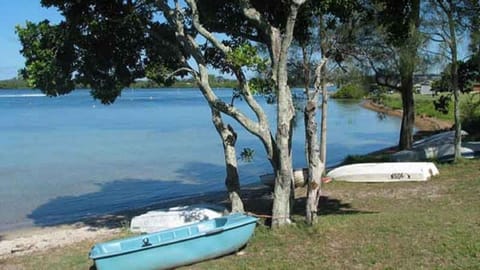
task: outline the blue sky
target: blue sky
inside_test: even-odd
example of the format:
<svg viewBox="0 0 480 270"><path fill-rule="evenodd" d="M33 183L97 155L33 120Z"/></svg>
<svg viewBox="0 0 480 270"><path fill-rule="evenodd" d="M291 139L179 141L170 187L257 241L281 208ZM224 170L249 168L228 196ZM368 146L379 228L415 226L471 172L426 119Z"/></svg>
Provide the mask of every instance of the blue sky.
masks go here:
<svg viewBox="0 0 480 270"><path fill-rule="evenodd" d="M2 16L0 20L0 80L9 79L16 77L19 69L23 68L25 59L23 57L20 53L21 46L15 31L15 25L25 25L26 21L38 22L47 19L53 22L59 22L62 17L55 9L49 9L45 8L40 5L40 0L0 0L0 10L2 10ZM465 44L462 44L464 47L459 49L460 59L464 58L466 53Z"/></svg>
<svg viewBox="0 0 480 270"><path fill-rule="evenodd" d="M55 9L48 9L41 7L40 0L0 0L0 10L2 11L2 15L0 19L0 80L16 77L18 70L24 66L24 59L20 52L21 46L15 31L15 25L25 25L26 20L30 21L37 22L47 19L53 22L57 22L62 18Z"/></svg>

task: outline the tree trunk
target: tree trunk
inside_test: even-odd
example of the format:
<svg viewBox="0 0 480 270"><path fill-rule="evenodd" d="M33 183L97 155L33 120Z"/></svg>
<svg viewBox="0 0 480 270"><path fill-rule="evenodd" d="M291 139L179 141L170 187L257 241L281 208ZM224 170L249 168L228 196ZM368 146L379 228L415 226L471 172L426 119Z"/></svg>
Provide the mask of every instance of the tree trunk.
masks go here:
<svg viewBox="0 0 480 270"><path fill-rule="evenodd" d="M316 222L317 216L318 205L321 193L321 178L325 168L326 128L326 113L327 105L326 86L325 75L327 58L323 57L315 71L315 89L312 95L307 95L307 103L305 108L306 133L308 160L308 177L307 181L308 185L307 190L306 215L306 220L307 224L313 224ZM316 119L316 112L318 101L318 96L321 88L322 92L322 112L321 133L320 144L317 139L317 133L318 131Z"/></svg>
<svg viewBox="0 0 480 270"><path fill-rule="evenodd" d="M231 212L244 212L244 208L243 203L240 196L240 188L239 177L237 167L237 162L235 146L237 138L237 135L233 129L230 125L225 125L222 119L221 115L219 111L211 107L212 121L216 129L222 140L223 147L224 151L224 156L226 168L226 173L225 184L228 192L231 205Z"/></svg>
<svg viewBox="0 0 480 270"><path fill-rule="evenodd" d="M400 66L399 64L401 83L400 90L401 92L403 113L399 143L400 150L411 149L413 142L413 132L415 121L415 113L413 85L413 76L418 60L418 53L417 51L420 44L419 28L420 26L420 0L411 0L411 10L409 17L407 18L409 25L409 31L407 39L400 49Z"/></svg>
<svg viewBox="0 0 480 270"><path fill-rule="evenodd" d="M321 142L320 149L320 159L323 164L322 175L325 168L326 161L327 143L327 120L328 102L327 79L326 81L327 71L327 66L328 58L324 57L324 62L322 65L320 79L321 77L322 100L321 111L322 115L321 116L321 125L320 144ZM322 44L322 54L325 55L327 50L325 41Z"/></svg>
<svg viewBox="0 0 480 270"><path fill-rule="evenodd" d="M292 8L288 21L286 32L282 38L280 31L272 32L276 35L271 34L272 44L276 44L281 43L281 49L278 55L276 78L277 91L277 126L276 139L278 154L278 168L276 175L274 194L274 199L272 213L272 228L274 228L290 223L290 208L292 205L294 187L291 151L292 126L294 115L294 109L292 97L290 89L287 83L288 78L287 67L288 50L293 36L293 27L297 12L297 8Z"/></svg>
<svg viewBox="0 0 480 270"><path fill-rule="evenodd" d="M454 15L455 4L448 0L449 8L447 14L449 26L450 38L450 47L452 60L451 67L451 71L452 85L454 96L454 119L455 125L454 150L454 162L458 161L461 157L461 125L459 101L460 95L459 89L458 74L458 64L456 32L456 24L455 20Z"/></svg>
<svg viewBox="0 0 480 270"><path fill-rule="evenodd" d="M459 99L460 101L460 95L458 87L458 73L456 53L452 65L452 74L454 97L454 112L455 132L454 145L455 149L454 158L454 162L456 162L462 158L461 151L461 144L462 140L461 133L462 128L461 125Z"/></svg>
<svg viewBox="0 0 480 270"><path fill-rule="evenodd" d="M277 128L276 139L278 155L278 169L276 173L276 176L274 192L274 199L272 213L272 227L275 228L290 223L290 212L291 202L290 204L293 181L293 173L291 153L291 144L292 122L294 114L294 111L292 99L290 91L286 83L286 70L279 70L279 85L277 99L278 104L277 113Z"/></svg>
<svg viewBox="0 0 480 270"><path fill-rule="evenodd" d="M414 93L413 95L413 73L411 73L402 80L401 91L402 105L403 111L401 127L399 142L399 147L401 150L410 149L413 143L413 132L415 120Z"/></svg>
<svg viewBox="0 0 480 270"><path fill-rule="evenodd" d="M320 145L317 139L317 131L318 131L316 119L316 109L318 102L318 94L314 93L312 98L308 100L304 110L306 125L306 130L305 132L307 143L308 170L306 212L306 220L307 224L313 224L316 220L320 191L321 179L324 165L320 159Z"/></svg>
<svg viewBox="0 0 480 270"><path fill-rule="evenodd" d="M290 210L292 195L293 177L291 152L292 124L294 113L293 101L290 89L287 83L287 65L288 51L293 38L293 32L299 8L306 0L294 0L290 2L290 8L286 22L284 31L271 25L261 14L250 5L250 1L240 1L244 15L252 22L256 25L263 35L269 38L267 44L270 55L272 68L272 74L271 79L275 84L277 91L277 130L275 138L275 153L274 158L275 176L274 199L272 213L272 229L281 226L290 222Z"/></svg>

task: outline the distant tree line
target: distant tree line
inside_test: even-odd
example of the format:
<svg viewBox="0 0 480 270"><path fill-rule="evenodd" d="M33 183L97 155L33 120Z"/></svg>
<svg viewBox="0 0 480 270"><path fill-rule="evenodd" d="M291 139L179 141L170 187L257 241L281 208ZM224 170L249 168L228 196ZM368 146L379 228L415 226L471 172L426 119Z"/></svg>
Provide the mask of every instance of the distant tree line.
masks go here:
<svg viewBox="0 0 480 270"><path fill-rule="evenodd" d="M13 79L0 80L0 89L33 89L28 84L26 80L19 78L11 78ZM236 80L230 79L225 78L221 76L210 75L209 79L213 88L233 88L237 87L238 83ZM130 88L148 89L149 88L165 88L166 86L149 79L142 80L137 80L135 83L131 84ZM194 79L190 78L185 78L176 81L173 85L169 86L171 88L196 88L197 85ZM90 87L82 84L76 84L75 88L79 89L84 88L88 88Z"/></svg>
<svg viewBox="0 0 480 270"><path fill-rule="evenodd" d="M0 82L0 89L26 89L30 88L25 80L21 79L13 78L14 79L2 80Z"/></svg>

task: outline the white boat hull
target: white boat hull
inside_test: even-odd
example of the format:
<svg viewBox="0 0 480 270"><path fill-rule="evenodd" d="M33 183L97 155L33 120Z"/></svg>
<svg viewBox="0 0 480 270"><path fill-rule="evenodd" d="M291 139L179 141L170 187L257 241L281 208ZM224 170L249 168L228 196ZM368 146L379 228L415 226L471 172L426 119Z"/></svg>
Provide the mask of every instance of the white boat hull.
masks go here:
<svg viewBox="0 0 480 270"><path fill-rule="evenodd" d="M223 216L226 209L217 205L205 204L197 204L195 205L174 207L167 209L150 211L144 214L132 218L130 226L130 230L133 232L142 233L151 233L166 229L182 226Z"/></svg>
<svg viewBox="0 0 480 270"><path fill-rule="evenodd" d="M454 159L454 143L455 131L446 131L448 132L439 133L415 142L414 142L411 150L406 150L400 151L392 155L391 159L398 162L407 161L433 160L444 161L449 161ZM464 158L471 158L480 157L480 142L462 142L461 149L460 148L461 154ZM462 136L469 134L462 130Z"/></svg>
<svg viewBox="0 0 480 270"><path fill-rule="evenodd" d="M360 182L393 182L416 181L427 181L433 176L440 173L434 164L429 162L387 162L385 163L363 163L341 166L330 171L327 175L335 181Z"/></svg>
<svg viewBox="0 0 480 270"><path fill-rule="evenodd" d="M308 177L308 169L304 168L297 168L299 169L294 169L293 173L294 177L294 181L295 187L303 187L305 184L305 182ZM265 185L270 186L274 186L275 180L275 175L273 174L265 174L260 176L260 181Z"/></svg>

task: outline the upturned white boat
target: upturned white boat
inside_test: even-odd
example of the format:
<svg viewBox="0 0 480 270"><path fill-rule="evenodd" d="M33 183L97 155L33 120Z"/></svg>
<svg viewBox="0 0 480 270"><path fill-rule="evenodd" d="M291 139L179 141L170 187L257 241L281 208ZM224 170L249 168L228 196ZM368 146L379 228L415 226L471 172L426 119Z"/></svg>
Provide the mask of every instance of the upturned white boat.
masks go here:
<svg viewBox="0 0 480 270"><path fill-rule="evenodd" d="M308 169L304 168L298 168L293 170L294 180L295 187L302 187L305 185L305 181L308 177ZM275 175L273 174L263 174L265 175L260 175L260 181L265 185L270 186L274 186L275 180Z"/></svg>
<svg viewBox="0 0 480 270"><path fill-rule="evenodd" d="M414 181L427 181L433 176L440 173L434 164L429 162L386 162L384 163L363 163L347 165L338 167L328 172L327 176L331 177L335 181L360 182L391 182Z"/></svg>
<svg viewBox="0 0 480 270"><path fill-rule="evenodd" d="M195 205L172 207L172 208L150 211L144 214L132 218L130 226L130 230L133 232L144 233L151 233L166 229L182 226L223 216L226 211L224 207L212 204L193 204Z"/></svg>
<svg viewBox="0 0 480 270"><path fill-rule="evenodd" d="M446 132L442 132L415 142L414 142L411 150L403 150L396 153L392 154L391 159L394 161L413 161L428 160L449 161L453 159L455 150L454 143L455 131L448 131ZM462 142L461 149L460 148L461 153L464 158L471 158L480 157L480 142ZM468 133L462 130L462 136L468 135Z"/></svg>

